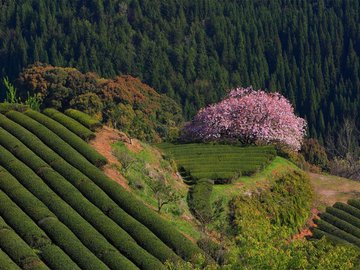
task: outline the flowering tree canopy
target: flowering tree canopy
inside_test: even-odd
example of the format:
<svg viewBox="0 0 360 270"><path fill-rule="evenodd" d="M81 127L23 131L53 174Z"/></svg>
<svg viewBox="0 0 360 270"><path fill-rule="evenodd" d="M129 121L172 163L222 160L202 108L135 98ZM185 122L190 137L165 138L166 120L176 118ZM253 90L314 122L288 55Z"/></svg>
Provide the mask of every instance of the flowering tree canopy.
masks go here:
<svg viewBox="0 0 360 270"><path fill-rule="evenodd" d="M305 133L306 121L302 118L295 116L293 107L285 97L278 93L267 93L261 90L253 90L251 86L247 88L237 88L231 91L225 99L218 103L209 106L200 110L192 121L183 128L183 139L194 141L207 141L238 140L247 144L261 142L265 142L269 143L278 142L285 144L295 150L299 150Z"/></svg>

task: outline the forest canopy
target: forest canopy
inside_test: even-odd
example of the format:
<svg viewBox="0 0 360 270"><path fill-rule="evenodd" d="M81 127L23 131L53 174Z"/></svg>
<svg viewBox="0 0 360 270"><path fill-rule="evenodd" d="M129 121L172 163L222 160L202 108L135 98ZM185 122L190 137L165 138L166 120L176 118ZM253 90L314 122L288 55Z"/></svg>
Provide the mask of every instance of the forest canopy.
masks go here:
<svg viewBox="0 0 360 270"><path fill-rule="evenodd" d="M131 74L154 88L181 103L186 118L190 119L198 109L224 98L227 90L237 86L260 88L280 92L294 104L296 112L308 122L310 135L322 140L340 128L344 118L355 118L360 112L360 6L358 1L286 1L282 0L264 1L215 1L197 0L193 1L135 0L84 1L76 0L49 1L26 0L22 1L0 1L0 77L8 76L13 81L24 68L38 61L64 67L71 66L83 72L96 72L103 77L112 78L120 74Z"/></svg>

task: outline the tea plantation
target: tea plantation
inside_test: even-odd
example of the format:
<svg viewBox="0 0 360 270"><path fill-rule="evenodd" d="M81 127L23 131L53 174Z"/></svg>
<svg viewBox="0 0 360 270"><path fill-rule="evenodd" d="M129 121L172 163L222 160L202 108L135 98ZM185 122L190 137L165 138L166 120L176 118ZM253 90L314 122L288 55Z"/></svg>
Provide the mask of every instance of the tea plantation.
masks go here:
<svg viewBox="0 0 360 270"><path fill-rule="evenodd" d="M320 215L320 219L315 221L319 227L313 228L313 236L316 238L321 238L322 236L326 236L331 239L337 242L346 242L351 243L355 245L360 248L360 199L351 199L346 203L337 202L331 207L327 207L325 212Z"/></svg>
<svg viewBox="0 0 360 270"><path fill-rule="evenodd" d="M196 180L204 178L215 180L226 180L238 175L250 175L262 169L271 162L272 159L276 156L276 152L273 146L257 146L243 147L231 145L209 144L200 144L195 143L189 144L178 144L163 143L156 145L175 160L179 168L179 170L187 180Z"/></svg>
<svg viewBox="0 0 360 270"><path fill-rule="evenodd" d="M203 252L165 220L106 175L99 168L108 162L84 141L95 136L92 130L96 129L99 124L85 116L74 111L64 114L51 109L45 110L44 114L24 108L18 111L3 106L0 115L0 269L10 270L15 269L98 269L142 269L146 270L163 269L165 261L174 261L191 260L195 255Z"/></svg>

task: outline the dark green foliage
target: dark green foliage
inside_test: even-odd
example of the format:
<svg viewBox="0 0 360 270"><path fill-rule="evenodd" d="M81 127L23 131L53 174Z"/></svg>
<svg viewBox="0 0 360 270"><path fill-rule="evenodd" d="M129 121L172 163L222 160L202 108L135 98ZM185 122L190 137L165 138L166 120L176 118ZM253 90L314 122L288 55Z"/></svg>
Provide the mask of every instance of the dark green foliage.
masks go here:
<svg viewBox="0 0 360 270"><path fill-rule="evenodd" d="M96 129L101 127L102 125L100 122L94 119L90 116L87 114L77 110L73 109L67 109L65 112L66 115L72 118L91 130L91 131L95 131Z"/></svg>
<svg viewBox="0 0 360 270"><path fill-rule="evenodd" d="M90 252L68 228L56 218L56 216L39 200L22 185L11 175L0 166L0 175L1 179L0 184L1 189L6 192L9 197L15 202L22 207L22 208L47 234L56 244L60 247L83 269L92 269L94 268L104 270L108 269L103 263Z"/></svg>
<svg viewBox="0 0 360 270"><path fill-rule="evenodd" d="M325 212L320 214L321 219L324 220L342 230L360 239L360 228L358 228L345 221L330 214Z"/></svg>
<svg viewBox="0 0 360 270"><path fill-rule="evenodd" d="M324 137L329 132L336 132L344 116L355 118L359 113L360 84L359 65L359 20L360 6L358 1L285 1L281 0L265 1L186 1L132 0L124 2L100 1L49 1L37 3L28 0L2 3L1 8L0 78L7 75L13 80L24 67L38 61L60 66L74 66L85 72L90 71L97 72L106 77L111 77L117 74L133 74L140 77L151 86L181 102L185 114L189 119L201 106L220 100L229 87L253 85L256 89L261 88L280 91L296 105L296 111L309 120L309 130L312 136ZM56 79L50 74L52 84L57 85L63 78L61 72ZM34 84L31 80L19 88L26 95L27 86ZM68 88L63 87L58 90L65 94ZM49 93L55 97L57 93Z"/></svg>
<svg viewBox="0 0 360 270"><path fill-rule="evenodd" d="M188 204L193 214L201 223L206 224L212 220L212 215L213 213L210 200L213 187L213 181L208 179L200 179L190 188L188 200Z"/></svg>
<svg viewBox="0 0 360 270"><path fill-rule="evenodd" d="M359 210L360 210L360 200L358 199L349 199L348 202L349 205L355 207Z"/></svg>
<svg viewBox="0 0 360 270"><path fill-rule="evenodd" d="M20 270L22 269L18 267L5 252L0 249L0 270Z"/></svg>
<svg viewBox="0 0 360 270"><path fill-rule="evenodd" d="M78 169L88 177L119 205L125 211L144 225L149 229L166 244L174 250L179 255L184 258L189 260L198 253L203 252L167 222L150 209L144 206L144 204L115 182L109 178L101 171L73 149L52 132L32 119L18 112L13 111L5 114L10 118L32 132L41 139L41 140L73 166ZM13 128L14 124L9 123L0 116L0 125L6 128ZM22 142L27 138L21 138ZM22 136L21 134L18 138Z"/></svg>
<svg viewBox="0 0 360 270"><path fill-rule="evenodd" d="M320 238L325 237L337 243L348 243L345 240L339 237L335 236L332 234L326 232L316 227L312 228L312 230L313 235L311 236L316 239L322 239Z"/></svg>
<svg viewBox="0 0 360 270"><path fill-rule="evenodd" d="M62 125L48 117L38 112L32 110L28 110L23 113L32 118L45 126L55 133L66 142L86 158L92 163L98 167L104 166L107 162L106 158L99 154L95 149L90 146L76 135Z"/></svg>
<svg viewBox="0 0 360 270"><path fill-rule="evenodd" d="M305 139L302 146L301 151L301 152L304 156L305 160L311 164L318 166L323 169L327 169L329 161L324 147L315 139Z"/></svg>
<svg viewBox="0 0 360 270"><path fill-rule="evenodd" d="M15 263L23 269L32 270L50 270L39 258L34 251L9 227L0 216L0 248L6 252L11 258Z"/></svg>
<svg viewBox="0 0 360 270"><path fill-rule="evenodd" d="M127 233L112 220L105 215L101 210L96 207L89 201L72 185L64 178L43 161L19 141L6 131L0 130L0 143L6 145L7 149L12 149L13 153L20 159L28 164L30 168L34 170L44 181L51 188L66 202L100 232L104 236L124 255L142 269L161 269L162 266L160 262L142 249L137 244ZM85 176L79 179L72 175L79 186L83 186L85 181L90 182ZM93 197L100 193L102 195L101 190L97 190ZM7 140L4 142L4 136ZM63 161L60 165L65 164ZM111 206L115 207L112 203Z"/></svg>
<svg viewBox="0 0 360 270"><path fill-rule="evenodd" d="M270 146L248 147L243 147L230 145L210 144L178 144L163 143L156 145L161 149L168 154L173 156L179 168L179 170L185 177L187 181L195 181L202 178L206 178L214 180L221 183L225 181L229 181L234 177L242 175L250 175L262 169L271 162L271 161L276 155L274 147Z"/></svg>
<svg viewBox="0 0 360 270"><path fill-rule="evenodd" d="M6 221L16 232L31 248L39 250L39 255L44 262L52 269L63 270L61 269L77 270L81 270L59 247L52 244L50 238L35 224L33 220L22 211L6 194L1 191L0 194L0 214ZM1 175L5 178L9 179L9 175L4 175L5 171L1 171ZM2 186L7 183L1 183L0 185ZM4 190L9 186L7 185Z"/></svg>
<svg viewBox="0 0 360 270"><path fill-rule="evenodd" d="M360 239L353 235L346 232L327 222L321 219L317 220L315 220L320 230L321 230L329 234L333 235L350 243L352 243L359 247L360 247Z"/></svg>
<svg viewBox="0 0 360 270"><path fill-rule="evenodd" d="M87 247L105 263L112 269L136 269L135 265L134 265L122 255L97 231L84 219L46 185L44 183L31 169L17 159L9 152L4 148L0 146L1 153L0 164L12 174L38 198L47 205L48 208L67 226L71 229L82 242Z"/></svg>
<svg viewBox="0 0 360 270"><path fill-rule="evenodd" d="M125 230L145 249L163 262L167 260L178 260L178 257L147 228L120 208L97 186L86 176L66 162L58 155L50 149L36 137L28 131L5 117L0 115L0 126L2 126L19 138L30 148L46 161L50 164L76 187L93 203L97 206ZM59 174L52 180L53 171L45 170L39 170L38 168L45 168L49 167L44 162L37 158L21 143L8 132L0 130L0 144L6 145L16 155L20 157L26 157L28 165L43 176L49 175L48 184L59 190L63 190L61 193L71 201L74 192L68 194L68 189L63 189L64 182L59 181ZM100 222L107 230L108 223L103 220L92 218ZM83 204L79 204L78 207L82 212L85 209ZM113 232L110 232L106 235L113 238ZM94 211L83 214L94 214ZM76 155L82 158L79 160L85 160L78 154ZM147 257L143 256L142 260ZM78 203L75 199L74 203ZM127 246L123 248L129 249ZM118 241L119 246L121 241ZM139 250L135 248L134 251ZM148 262L150 267L152 265Z"/></svg>
<svg viewBox="0 0 360 270"><path fill-rule="evenodd" d="M360 219L360 210L355 207L352 206L344 203L338 202L336 202L333 207L344 211L350 214L359 219Z"/></svg>
<svg viewBox="0 0 360 270"><path fill-rule="evenodd" d="M336 217L347 222L360 229L360 219L342 210L332 207L327 207L326 210L326 212L331 214Z"/></svg>
<svg viewBox="0 0 360 270"><path fill-rule="evenodd" d="M81 124L77 121L58 111L56 109L48 108L43 111L44 114L55 120L71 131L84 140L87 141L92 139L95 138L95 133L90 130Z"/></svg>

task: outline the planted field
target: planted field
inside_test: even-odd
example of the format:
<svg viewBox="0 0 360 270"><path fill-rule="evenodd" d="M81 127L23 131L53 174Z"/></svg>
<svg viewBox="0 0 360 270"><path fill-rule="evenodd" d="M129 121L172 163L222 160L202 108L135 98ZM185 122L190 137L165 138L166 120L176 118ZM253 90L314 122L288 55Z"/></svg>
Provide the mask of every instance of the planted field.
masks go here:
<svg viewBox="0 0 360 270"><path fill-rule="evenodd" d="M360 199L350 199L347 204L339 202L335 203L332 207L327 207L325 212L320 215L321 220L316 220L318 227L313 229L313 234L315 238L321 238L323 235L335 241L346 242L353 244L360 248Z"/></svg>
<svg viewBox="0 0 360 270"><path fill-rule="evenodd" d="M276 155L275 149L271 146L259 146L243 147L228 145L194 144L175 144L164 143L156 145L175 160L181 172L186 180L196 180L206 178L216 180L226 180L238 175L250 175L262 169L271 162L271 161Z"/></svg>
<svg viewBox="0 0 360 270"><path fill-rule="evenodd" d="M199 248L154 212L139 201L135 197L105 175L98 167L107 161L60 121L43 114L29 110L21 112L5 110L0 115L0 231L0 263L6 264L9 269L132 269L164 269L164 261L190 260L194 254L203 253ZM78 131L74 126L78 122L72 121L71 127ZM51 111L60 117L62 113ZM78 123L79 127L84 131L84 127Z"/></svg>

